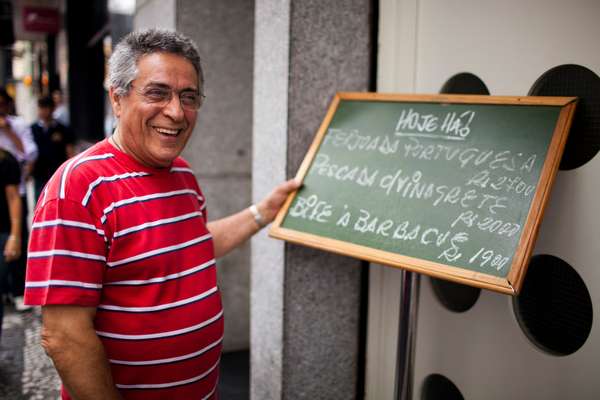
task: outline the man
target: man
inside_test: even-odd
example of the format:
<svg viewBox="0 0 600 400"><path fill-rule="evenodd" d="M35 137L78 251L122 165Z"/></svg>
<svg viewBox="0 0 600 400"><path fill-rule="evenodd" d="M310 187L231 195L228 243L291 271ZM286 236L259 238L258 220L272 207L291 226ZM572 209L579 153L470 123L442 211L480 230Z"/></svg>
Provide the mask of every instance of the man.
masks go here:
<svg viewBox="0 0 600 400"><path fill-rule="evenodd" d="M29 211L27 206L25 182L29 175L32 163L36 160L38 149L32 137L30 126L19 116L15 115L14 102L12 98L4 88L0 88L0 148L5 149L15 157L19 164L21 172L21 181L19 185L19 193L21 197L22 228L21 231L21 256L9 270L9 281L10 291L14 299L15 308L19 311L23 311L29 309L23 303L24 282L25 278L26 248L28 241L27 217Z"/></svg>
<svg viewBox="0 0 600 400"><path fill-rule="evenodd" d="M42 305L43 319L42 343L63 380L62 399L213 399L216 395L223 328L222 308L216 281L215 260L242 243L273 219L289 193L299 187L295 181L284 182L258 204L224 219L207 223L205 200L187 163L178 157L192 133L202 101L203 77L197 50L191 41L178 33L157 30L130 33L118 44L109 62L110 99L118 124L114 135L68 161L49 181L37 204L32 231L27 276L26 299L29 303Z"/></svg>
<svg viewBox="0 0 600 400"><path fill-rule="evenodd" d="M37 147L34 142L28 125L23 118L13 114L14 110L13 102L12 98L5 89L0 87L0 147L10 152L17 160L21 164L25 164L33 162L37 156ZM23 193L24 195L24 185L23 187Z"/></svg>
<svg viewBox="0 0 600 400"><path fill-rule="evenodd" d="M51 97L43 97L38 100L38 121L31 125L31 129L34 140L38 148L38 156L33 165L31 174L35 181L35 198L37 199L46 183L62 163L75 154L74 142L74 138L69 128L53 118L54 103Z"/></svg>
<svg viewBox="0 0 600 400"><path fill-rule="evenodd" d="M67 106L64 102L62 91L60 89L56 89L52 91L52 98L55 107L52 114L53 118L65 126L70 126L69 110Z"/></svg>
<svg viewBox="0 0 600 400"><path fill-rule="evenodd" d="M11 262L18 259L21 253L21 198L19 194L18 188L20 181L20 171L19 166L15 158L7 151L0 149L0 250L2 250L2 254L0 254L0 282L5 280L11 267ZM2 324L4 312L4 304L0 301L0 339L2 332Z"/></svg>

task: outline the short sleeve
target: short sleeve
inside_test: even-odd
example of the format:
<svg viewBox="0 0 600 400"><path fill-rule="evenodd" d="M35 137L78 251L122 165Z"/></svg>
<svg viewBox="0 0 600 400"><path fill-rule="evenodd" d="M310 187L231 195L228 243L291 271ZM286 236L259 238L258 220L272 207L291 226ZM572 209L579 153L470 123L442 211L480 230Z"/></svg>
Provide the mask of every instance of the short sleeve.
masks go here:
<svg viewBox="0 0 600 400"><path fill-rule="evenodd" d="M78 202L65 199L54 199L44 204L36 210L31 230L28 254L25 294L26 303L32 305L45 305L56 304L90 306L99 305L104 274L106 266L107 246L104 230L98 219L91 215L89 211Z"/></svg>
<svg viewBox="0 0 600 400"><path fill-rule="evenodd" d="M203 220L206 225L208 222L207 203L206 198L199 185L195 178L194 179L194 189L198 194L199 205Z"/></svg>
<svg viewBox="0 0 600 400"><path fill-rule="evenodd" d="M204 223L207 224L208 222L208 215L206 199L203 193L200 190L200 197L202 198L201 202L200 207L202 214L203 220L204 218Z"/></svg>
<svg viewBox="0 0 600 400"><path fill-rule="evenodd" d="M11 116L10 123L17 136L21 139L24 151L22 152L17 150L13 153L19 162L29 162L34 161L37 157L38 153L38 149L36 144L33 138L31 127L25 123L25 122L21 117L17 117Z"/></svg>

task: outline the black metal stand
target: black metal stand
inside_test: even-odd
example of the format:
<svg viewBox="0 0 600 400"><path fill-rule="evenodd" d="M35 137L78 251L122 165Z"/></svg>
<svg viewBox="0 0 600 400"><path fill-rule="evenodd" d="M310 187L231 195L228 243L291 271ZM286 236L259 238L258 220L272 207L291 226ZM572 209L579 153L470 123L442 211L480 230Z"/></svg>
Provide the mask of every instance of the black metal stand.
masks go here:
<svg viewBox="0 0 600 400"><path fill-rule="evenodd" d="M416 335L416 330L420 276L418 274L402 270L401 295L401 300L400 307L396 369L395 400L410 400L412 397L412 386L414 355L414 343Z"/></svg>

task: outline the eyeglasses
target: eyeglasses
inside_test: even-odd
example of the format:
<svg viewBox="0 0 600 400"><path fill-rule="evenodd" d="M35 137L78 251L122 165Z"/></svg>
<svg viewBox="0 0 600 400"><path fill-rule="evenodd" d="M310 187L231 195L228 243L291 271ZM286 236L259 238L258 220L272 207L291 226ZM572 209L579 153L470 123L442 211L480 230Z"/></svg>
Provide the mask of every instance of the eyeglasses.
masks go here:
<svg viewBox="0 0 600 400"><path fill-rule="evenodd" d="M148 103L154 104L161 107L164 107L169 104L173 97L173 93L177 94L181 105L183 109L191 111L197 111L202 105L205 98L205 95L193 90L185 90L178 92L167 86L161 86L151 85L138 90L132 85L130 86Z"/></svg>

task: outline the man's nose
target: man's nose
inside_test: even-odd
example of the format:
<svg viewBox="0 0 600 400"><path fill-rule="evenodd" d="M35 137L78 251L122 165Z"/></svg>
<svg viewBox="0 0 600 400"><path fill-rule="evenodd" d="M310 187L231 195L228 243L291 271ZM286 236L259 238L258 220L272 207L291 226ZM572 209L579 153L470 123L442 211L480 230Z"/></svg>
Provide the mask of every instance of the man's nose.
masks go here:
<svg viewBox="0 0 600 400"><path fill-rule="evenodd" d="M178 95L173 93L169 102L164 106L163 111L164 114L176 121L181 121L184 117L184 111Z"/></svg>

